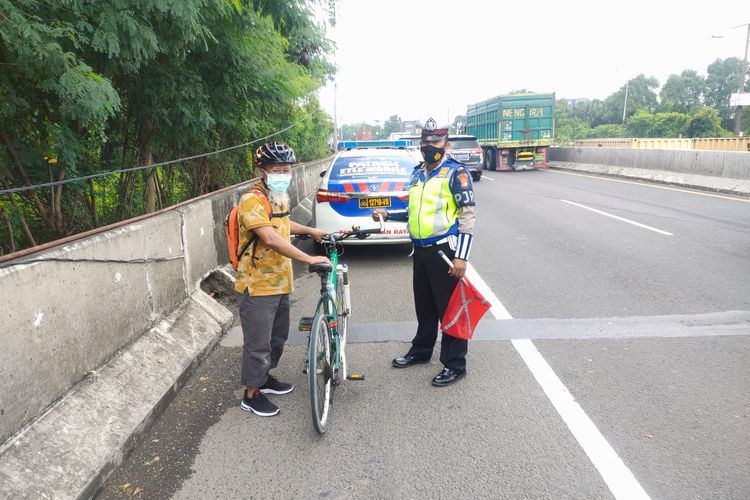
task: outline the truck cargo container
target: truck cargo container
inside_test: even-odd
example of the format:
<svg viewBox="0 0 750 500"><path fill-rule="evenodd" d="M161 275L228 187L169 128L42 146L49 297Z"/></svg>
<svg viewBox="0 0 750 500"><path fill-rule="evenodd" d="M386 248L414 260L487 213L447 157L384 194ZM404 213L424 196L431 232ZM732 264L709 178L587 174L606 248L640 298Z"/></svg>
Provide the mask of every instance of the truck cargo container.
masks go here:
<svg viewBox="0 0 750 500"><path fill-rule="evenodd" d="M485 170L521 170L547 167L547 150L553 141L554 131L555 94L519 93L499 96L468 106L466 132L477 137L478 141L484 152Z"/></svg>

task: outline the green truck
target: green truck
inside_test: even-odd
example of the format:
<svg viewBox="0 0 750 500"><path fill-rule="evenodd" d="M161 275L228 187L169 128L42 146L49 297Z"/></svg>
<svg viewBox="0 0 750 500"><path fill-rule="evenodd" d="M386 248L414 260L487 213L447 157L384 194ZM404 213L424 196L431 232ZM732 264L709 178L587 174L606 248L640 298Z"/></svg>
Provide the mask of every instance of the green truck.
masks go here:
<svg viewBox="0 0 750 500"><path fill-rule="evenodd" d="M489 170L521 170L547 167L547 151L553 140L554 130L555 94L519 93L499 96L468 106L467 113L466 130L467 134L476 136L484 154L484 169Z"/></svg>

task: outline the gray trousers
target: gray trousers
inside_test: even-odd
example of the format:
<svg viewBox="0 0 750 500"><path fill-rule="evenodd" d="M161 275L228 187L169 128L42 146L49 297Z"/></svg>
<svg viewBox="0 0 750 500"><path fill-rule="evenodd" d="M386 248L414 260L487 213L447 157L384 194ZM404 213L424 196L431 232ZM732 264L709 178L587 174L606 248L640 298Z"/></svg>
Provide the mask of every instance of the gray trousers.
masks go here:
<svg viewBox="0 0 750 500"><path fill-rule="evenodd" d="M254 297L238 293L237 298L244 341L241 374L241 384L250 387L261 387L266 383L269 371L277 366L289 333L290 311L288 294Z"/></svg>

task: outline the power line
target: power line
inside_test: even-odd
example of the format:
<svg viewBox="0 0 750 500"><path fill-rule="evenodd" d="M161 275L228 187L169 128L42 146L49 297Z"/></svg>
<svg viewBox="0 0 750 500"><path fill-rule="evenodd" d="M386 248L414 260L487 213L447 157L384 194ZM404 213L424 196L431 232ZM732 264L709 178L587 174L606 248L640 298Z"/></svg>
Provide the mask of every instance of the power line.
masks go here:
<svg viewBox="0 0 750 500"><path fill-rule="evenodd" d="M296 122L283 129L277 131L264 137L233 146L210 152L182 158L146 165L93 174L85 176L38 184L0 190L0 195L5 194L17 193L83 181L119 174L155 168L161 166L167 166L182 162L206 157L249 146L249 145L263 141L287 131L303 122L322 109L319 108L312 111Z"/></svg>

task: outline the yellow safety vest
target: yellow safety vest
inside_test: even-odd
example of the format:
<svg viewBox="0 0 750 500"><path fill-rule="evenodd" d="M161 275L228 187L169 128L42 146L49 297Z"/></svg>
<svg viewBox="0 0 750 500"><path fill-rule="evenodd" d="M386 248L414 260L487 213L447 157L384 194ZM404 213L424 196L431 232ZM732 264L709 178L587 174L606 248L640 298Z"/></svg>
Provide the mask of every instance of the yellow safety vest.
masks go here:
<svg viewBox="0 0 750 500"><path fill-rule="evenodd" d="M412 238L418 240L443 236L454 226L459 216L459 210L450 188L451 175L453 170L449 167L437 166L437 172L427 177L427 181L422 181L421 176L417 176L418 180L409 187L408 224L409 231Z"/></svg>

